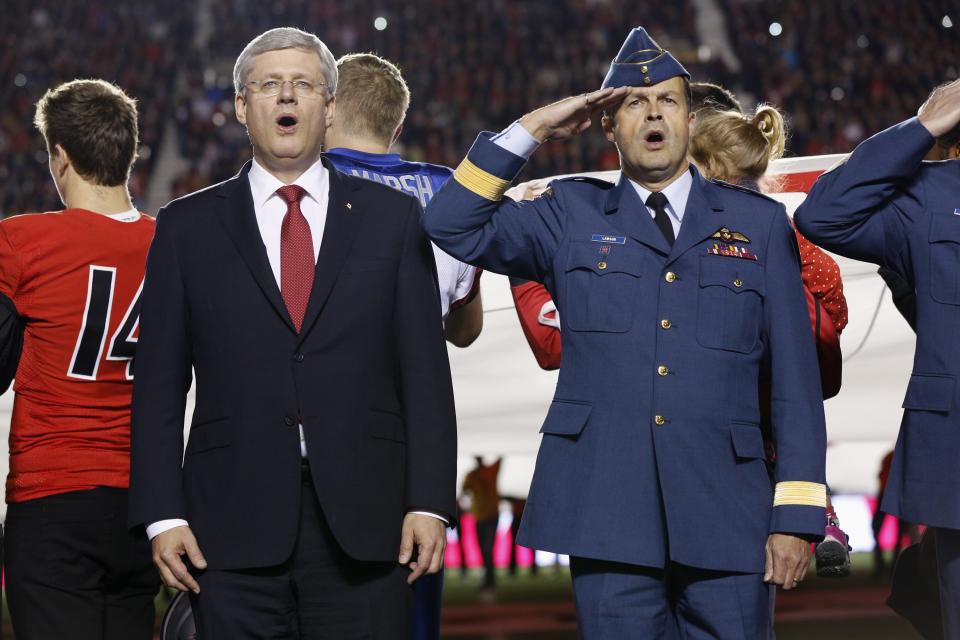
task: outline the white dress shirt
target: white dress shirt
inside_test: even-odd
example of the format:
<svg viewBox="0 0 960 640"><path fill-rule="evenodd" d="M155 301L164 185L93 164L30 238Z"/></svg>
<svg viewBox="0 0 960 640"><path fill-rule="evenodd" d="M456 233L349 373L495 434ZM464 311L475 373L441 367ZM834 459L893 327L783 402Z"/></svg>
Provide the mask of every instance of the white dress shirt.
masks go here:
<svg viewBox="0 0 960 640"><path fill-rule="evenodd" d="M256 220L277 285L281 288L281 229L283 219L287 212L287 203L276 191L286 184L267 171L254 159L248 175ZM311 167L291 183L302 187L306 192L300 202L300 208L310 227L313 245L315 263L318 257L326 220L329 196L329 173L319 159ZM166 519L149 524L145 529L150 539L163 532L178 526L185 526L189 523L183 519ZM301 456L307 458L307 448L302 423L299 427ZM444 518L432 513L416 511L415 513L433 516L447 523Z"/></svg>

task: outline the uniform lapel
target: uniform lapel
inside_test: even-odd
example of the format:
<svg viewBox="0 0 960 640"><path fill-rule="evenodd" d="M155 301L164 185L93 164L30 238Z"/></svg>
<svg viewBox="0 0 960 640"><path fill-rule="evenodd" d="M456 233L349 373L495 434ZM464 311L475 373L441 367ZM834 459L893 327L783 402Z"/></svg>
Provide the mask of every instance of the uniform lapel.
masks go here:
<svg viewBox="0 0 960 640"><path fill-rule="evenodd" d="M608 192L605 208L607 215L611 216L611 221L633 239L644 244L666 256L670 253L670 247L663 235L649 214L648 210L627 177L622 172L620 178L615 187Z"/></svg>
<svg viewBox="0 0 960 640"><path fill-rule="evenodd" d="M267 299L291 330L295 331L295 327L290 317L270 265L265 246L257 224L249 181L247 176L252 163L248 161L235 177L221 185L218 195L223 200L216 214L236 246L241 257L252 274Z"/></svg>
<svg viewBox="0 0 960 640"><path fill-rule="evenodd" d="M360 225L362 213L355 208L350 201L350 193L355 187L345 182L342 176L328 159L323 158L323 163L329 174L329 189L327 215L312 288L300 334L301 343L320 313L356 238Z"/></svg>
<svg viewBox="0 0 960 640"><path fill-rule="evenodd" d="M691 167L693 181L680 228L679 234L667 260L667 266L679 258L682 254L711 236L722 226L718 217L713 214L724 209L719 199L711 191L711 184L703 178L695 168Z"/></svg>

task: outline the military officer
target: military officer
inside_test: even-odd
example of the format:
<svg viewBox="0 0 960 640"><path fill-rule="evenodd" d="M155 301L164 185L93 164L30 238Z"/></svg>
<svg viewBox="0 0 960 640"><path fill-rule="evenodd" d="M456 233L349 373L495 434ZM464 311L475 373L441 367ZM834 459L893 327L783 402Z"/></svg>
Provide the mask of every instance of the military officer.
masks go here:
<svg viewBox="0 0 960 640"><path fill-rule="evenodd" d="M599 91L566 99L529 113L499 135L481 134L449 182L428 205L423 224L434 242L457 259L495 271L545 283L563 318L563 363L554 400L541 430L543 437L518 542L526 546L569 554L582 638L659 638L677 625L682 637L761 638L771 635L773 583L790 588L804 578L812 540L823 534L825 436L819 377L793 233L782 205L753 192L705 179L687 161L687 146L695 118L690 110L689 73L639 27L629 34ZM622 174L616 185L582 178L554 181L543 196L515 204L501 196L539 143L586 131L592 114L604 108L603 133L619 150ZM761 375L772 384L772 420L779 456L770 478L764 457L757 389Z"/></svg>
<svg viewBox="0 0 960 640"><path fill-rule="evenodd" d="M903 276L916 294L915 325L917 335L915 361L903 405L905 410L881 509L907 521L934 526L939 571L941 608L945 638L960 638L960 468L957 463L960 450L960 344L956 331L960 318L960 159L924 163L923 159L936 140L960 124L960 80L935 89L919 111L919 115L871 137L858 146L846 163L821 177L795 216L799 230L814 242L840 255L872 262Z"/></svg>

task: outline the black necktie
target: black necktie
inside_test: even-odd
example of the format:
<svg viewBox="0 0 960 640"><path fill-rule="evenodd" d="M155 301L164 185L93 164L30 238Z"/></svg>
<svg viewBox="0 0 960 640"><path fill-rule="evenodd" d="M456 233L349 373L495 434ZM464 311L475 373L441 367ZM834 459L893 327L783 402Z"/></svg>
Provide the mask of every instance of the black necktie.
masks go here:
<svg viewBox="0 0 960 640"><path fill-rule="evenodd" d="M666 210L668 199L662 192L652 192L646 201L646 206L650 207L655 212L654 221L671 247L672 247L675 241L675 237L673 227Z"/></svg>

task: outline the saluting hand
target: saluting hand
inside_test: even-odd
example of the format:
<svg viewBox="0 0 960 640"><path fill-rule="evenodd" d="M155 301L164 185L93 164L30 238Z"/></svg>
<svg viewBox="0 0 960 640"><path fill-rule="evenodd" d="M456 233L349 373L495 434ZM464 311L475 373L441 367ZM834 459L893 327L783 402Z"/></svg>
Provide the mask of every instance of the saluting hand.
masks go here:
<svg viewBox="0 0 960 640"><path fill-rule="evenodd" d="M918 114L920 123L935 137L939 137L947 133L960 122L960 79L940 86L932 92L927 100L920 108Z"/></svg>
<svg viewBox="0 0 960 640"><path fill-rule="evenodd" d="M811 543L801 538L793 535L774 533L769 536L766 545L766 566L764 576L764 582L776 584L787 590L797 587L804 578L808 567L811 555Z"/></svg>
<svg viewBox="0 0 960 640"><path fill-rule="evenodd" d="M412 571L407 580L410 585L424 573L435 574L441 569L443 561L446 542L446 527L444 521L431 516L413 513L408 513L403 520L399 558L399 564L407 564ZM415 545L417 549L417 559L411 562Z"/></svg>
<svg viewBox="0 0 960 640"><path fill-rule="evenodd" d="M549 140L561 140L582 132L590 126L592 116L597 112L621 102L627 93L627 87L603 89L589 93L570 97L540 108L522 117L519 122L534 138L541 142Z"/></svg>
<svg viewBox="0 0 960 640"><path fill-rule="evenodd" d="M185 554L193 566L198 569L206 569L207 563L200 550L195 537L188 526L178 526L163 532L154 537L152 541L152 558L159 571L162 580L165 585L183 591L191 591L197 595L200 591L200 587L187 568L181 557Z"/></svg>

